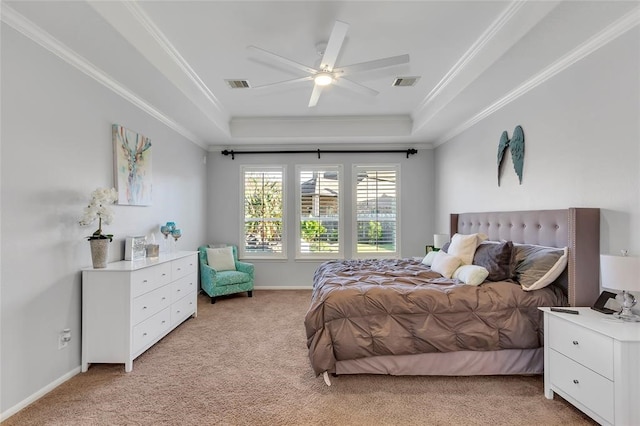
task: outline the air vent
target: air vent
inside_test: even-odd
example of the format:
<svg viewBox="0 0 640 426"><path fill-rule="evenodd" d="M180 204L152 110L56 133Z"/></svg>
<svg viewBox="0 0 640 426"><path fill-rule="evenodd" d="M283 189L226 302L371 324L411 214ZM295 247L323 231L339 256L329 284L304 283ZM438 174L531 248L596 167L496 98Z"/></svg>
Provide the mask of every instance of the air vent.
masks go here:
<svg viewBox="0 0 640 426"><path fill-rule="evenodd" d="M225 80L225 81L229 86L229 87L233 89L250 88L249 82L246 80Z"/></svg>
<svg viewBox="0 0 640 426"><path fill-rule="evenodd" d="M415 77L397 77L392 84L392 86L403 87L405 87L414 86L420 78L421 77L417 77L413 76Z"/></svg>

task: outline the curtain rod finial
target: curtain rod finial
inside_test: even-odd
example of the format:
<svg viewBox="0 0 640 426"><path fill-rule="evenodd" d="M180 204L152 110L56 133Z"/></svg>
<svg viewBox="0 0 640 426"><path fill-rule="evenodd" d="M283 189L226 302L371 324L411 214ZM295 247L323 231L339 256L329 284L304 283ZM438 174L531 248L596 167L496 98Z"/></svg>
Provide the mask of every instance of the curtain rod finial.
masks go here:
<svg viewBox="0 0 640 426"><path fill-rule="evenodd" d="M226 156L231 155L233 161L235 158L235 154L233 150L228 150L226 149L221 152L221 153Z"/></svg>

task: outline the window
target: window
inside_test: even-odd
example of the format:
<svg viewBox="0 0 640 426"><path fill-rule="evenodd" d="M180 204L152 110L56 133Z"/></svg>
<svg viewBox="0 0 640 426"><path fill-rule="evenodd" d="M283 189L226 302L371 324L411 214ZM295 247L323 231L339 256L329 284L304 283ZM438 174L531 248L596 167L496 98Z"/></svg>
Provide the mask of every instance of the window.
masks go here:
<svg viewBox="0 0 640 426"><path fill-rule="evenodd" d="M399 189L399 165L376 166L354 165L352 175L355 200L354 211L354 257L394 257L399 255L399 220L398 203Z"/></svg>
<svg viewBox="0 0 640 426"><path fill-rule="evenodd" d="M242 209L244 220L243 234L241 239L244 243L240 248L240 256L244 258L286 258L285 215L285 170L284 166L260 167L241 166L242 195Z"/></svg>
<svg viewBox="0 0 640 426"><path fill-rule="evenodd" d="M335 258L342 257L343 253L341 213L342 209L342 166L296 166L297 204L297 258Z"/></svg>

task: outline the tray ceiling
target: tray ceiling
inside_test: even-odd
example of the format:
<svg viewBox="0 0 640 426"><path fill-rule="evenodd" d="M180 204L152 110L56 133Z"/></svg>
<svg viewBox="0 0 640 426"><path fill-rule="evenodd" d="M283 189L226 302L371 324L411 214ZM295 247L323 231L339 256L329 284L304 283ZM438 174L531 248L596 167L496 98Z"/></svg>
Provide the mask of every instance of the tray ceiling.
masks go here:
<svg viewBox="0 0 640 426"><path fill-rule="evenodd" d="M639 23L638 2L554 1L345 1L160 1L128 2L8 1L2 3L2 20L201 146L232 147L278 144L358 143L390 145L425 144L437 146L486 117ZM342 66L408 53L409 63L349 75L350 80L380 92L375 97L332 85L324 90L316 107L307 107L313 85L311 81L259 89L253 87L308 75L256 53L247 46L256 46L310 67L319 66L321 43L326 43L336 19L350 24L336 64ZM419 78L413 86L393 86L397 78ZM227 80L246 80L250 88L231 88Z"/></svg>

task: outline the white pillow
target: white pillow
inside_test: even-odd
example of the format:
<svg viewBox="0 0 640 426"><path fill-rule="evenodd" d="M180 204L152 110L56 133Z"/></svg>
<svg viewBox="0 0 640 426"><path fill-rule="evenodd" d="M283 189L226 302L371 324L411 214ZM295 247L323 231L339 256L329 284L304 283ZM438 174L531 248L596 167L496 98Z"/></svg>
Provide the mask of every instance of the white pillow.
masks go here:
<svg viewBox="0 0 640 426"><path fill-rule="evenodd" d="M563 247L563 253L557 260L544 274L532 284L527 285L524 279L520 279L521 286L526 292L543 288L554 282L559 277L566 267L568 262L568 247ZM534 265L529 267L528 273L536 269L535 264L537 260L542 266L540 269L544 270L549 264L545 265L544 252L542 255L535 253L528 261ZM548 255L546 261L549 262L553 260Z"/></svg>
<svg viewBox="0 0 640 426"><path fill-rule="evenodd" d="M431 266L431 270L440 274L446 278L451 278L456 269L460 266L461 260L457 257L449 254L443 251L438 251L434 258Z"/></svg>
<svg viewBox="0 0 640 426"><path fill-rule="evenodd" d="M456 269L453 275L453 278L459 280L465 284L477 286L485 281L489 274L489 271L485 268L481 266L473 265L463 265Z"/></svg>
<svg viewBox="0 0 640 426"><path fill-rule="evenodd" d="M229 247L215 248L207 248L207 261L208 265L217 271L236 270L233 254L233 249L230 245Z"/></svg>
<svg viewBox="0 0 640 426"><path fill-rule="evenodd" d="M427 253L425 257L423 258L422 263L428 266L431 266L435 257L436 256L438 252L436 251L432 251L428 253Z"/></svg>
<svg viewBox="0 0 640 426"><path fill-rule="evenodd" d="M450 245L447 251L448 253L457 257L461 260L463 265L468 265L472 264L474 255L477 247L480 243L488 238L485 234L471 234L465 235L456 233L452 238Z"/></svg>

